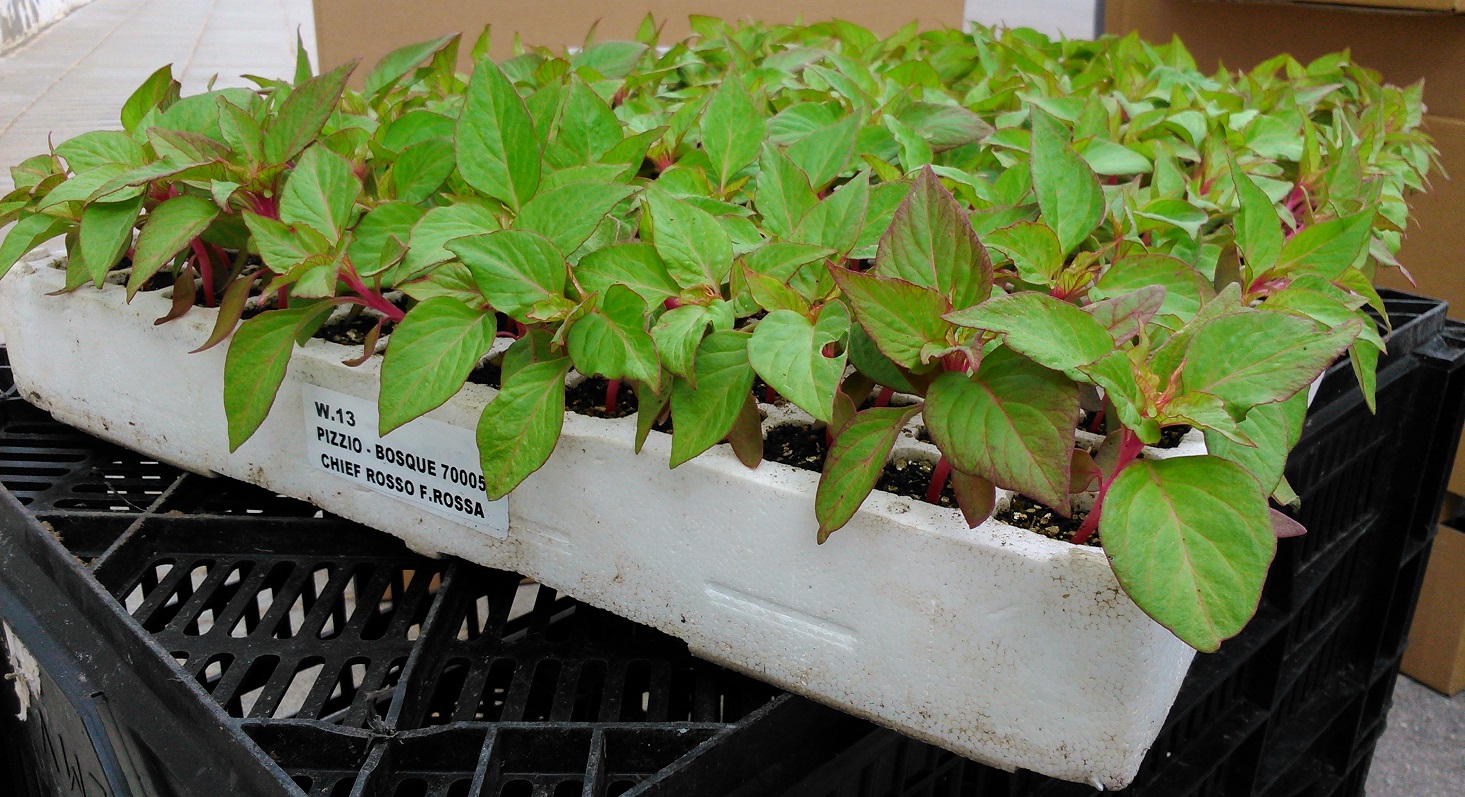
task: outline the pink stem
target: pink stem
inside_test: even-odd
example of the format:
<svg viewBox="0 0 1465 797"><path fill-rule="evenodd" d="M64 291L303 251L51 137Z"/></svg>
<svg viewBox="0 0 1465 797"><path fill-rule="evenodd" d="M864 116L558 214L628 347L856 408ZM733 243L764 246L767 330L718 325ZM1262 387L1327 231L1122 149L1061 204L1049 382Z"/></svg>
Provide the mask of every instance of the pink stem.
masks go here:
<svg viewBox="0 0 1465 797"><path fill-rule="evenodd" d="M947 456L943 455L938 462L933 472L925 499L928 503L939 504L942 492L949 478L952 468Z"/></svg>
<svg viewBox="0 0 1465 797"><path fill-rule="evenodd" d="M621 381L612 379L607 381L605 400L605 410L607 414L614 415L617 411L618 395L621 385Z"/></svg>
<svg viewBox="0 0 1465 797"><path fill-rule="evenodd" d="M216 306L214 287L212 260L203 242L198 238L193 238L190 244L195 259L198 264L200 276L204 288L205 306L212 307Z"/></svg>
<svg viewBox="0 0 1465 797"><path fill-rule="evenodd" d="M405 313L366 285L350 263L346 262L342 266L340 273L340 279L360 297L366 306L376 310L395 322L400 322L405 317Z"/></svg>
<svg viewBox="0 0 1465 797"><path fill-rule="evenodd" d="M288 309L288 290L284 287L278 288L276 294L278 309Z"/></svg>
<svg viewBox="0 0 1465 797"><path fill-rule="evenodd" d="M765 385L764 403L773 404L777 397L777 392L769 385Z"/></svg>
<svg viewBox="0 0 1465 797"><path fill-rule="evenodd" d="M1126 428L1121 431L1121 442L1119 455L1113 471L1102 479L1095 503L1086 518L1072 538L1072 543L1076 545L1084 545L1098 527L1103 502L1109 488L1122 470L1139 455L1143 448L1143 443L1134 432Z"/></svg>
<svg viewBox="0 0 1465 797"><path fill-rule="evenodd" d="M888 406L895 392L894 388L888 387L883 387L876 398L873 406L879 408Z"/></svg>

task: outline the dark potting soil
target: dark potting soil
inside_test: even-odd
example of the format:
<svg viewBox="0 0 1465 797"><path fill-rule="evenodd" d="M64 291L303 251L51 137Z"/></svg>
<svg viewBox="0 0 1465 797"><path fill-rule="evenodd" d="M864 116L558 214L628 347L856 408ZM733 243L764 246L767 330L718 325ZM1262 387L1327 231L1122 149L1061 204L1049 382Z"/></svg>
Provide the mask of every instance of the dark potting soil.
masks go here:
<svg viewBox="0 0 1465 797"><path fill-rule="evenodd" d="M764 458L810 471L822 472L828 451L827 440L824 430L792 424L786 424L772 427L765 433Z"/></svg>
<svg viewBox="0 0 1465 797"><path fill-rule="evenodd" d="M1169 449L1177 447L1185 435L1192 431L1193 427L1184 424L1162 428L1160 441L1153 447L1163 449Z"/></svg>
<svg viewBox="0 0 1465 797"><path fill-rule="evenodd" d="M362 346L373 328L381 321L381 317L365 313L349 314L343 318L326 323L313 337L348 346ZM390 333L393 322L386 320L381 333L383 338Z"/></svg>
<svg viewBox="0 0 1465 797"><path fill-rule="evenodd" d="M1070 541L1089 513L1084 510L1074 511L1072 518L1065 518L1046 506L1021 495L1014 495L1007 508L996 513L995 517L1002 522L1057 540ZM1095 547L1099 546L1099 536L1097 532L1090 536L1086 544Z"/></svg>
<svg viewBox="0 0 1465 797"><path fill-rule="evenodd" d="M828 452L825 429L791 424L786 424L769 429L765 436L764 458L811 471L822 472ZM896 456L888 463L876 485L876 489L918 500L925 500L935 464L925 459ZM948 483L944 488L939 502L941 506L953 508L957 506L954 492Z"/></svg>
<svg viewBox="0 0 1465 797"><path fill-rule="evenodd" d="M607 412L606 399L607 380L601 377L590 377L583 380L577 385L566 390L566 408L579 414L601 418L621 418L636 414L638 404L634 389L630 383L623 383L617 394L615 412Z"/></svg>
<svg viewBox="0 0 1465 797"><path fill-rule="evenodd" d="M936 463L921 458L911 458L896 456L888 463L876 485L876 489L919 500L925 501ZM938 502L941 507L957 508L955 493L948 482L943 488Z"/></svg>
<svg viewBox="0 0 1465 797"><path fill-rule="evenodd" d="M501 388L502 378L502 371L498 362L485 362L470 372L466 382L492 387L496 389Z"/></svg>

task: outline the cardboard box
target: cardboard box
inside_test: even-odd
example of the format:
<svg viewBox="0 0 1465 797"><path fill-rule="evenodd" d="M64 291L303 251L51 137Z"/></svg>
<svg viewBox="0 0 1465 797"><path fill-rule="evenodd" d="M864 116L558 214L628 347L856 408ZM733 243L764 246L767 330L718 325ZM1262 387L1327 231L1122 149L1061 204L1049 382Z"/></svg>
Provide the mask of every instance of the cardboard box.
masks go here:
<svg viewBox="0 0 1465 797"><path fill-rule="evenodd" d="M1447 13L1465 13L1465 0L1293 0L1299 3L1358 6L1374 9L1382 9Z"/></svg>
<svg viewBox="0 0 1465 797"><path fill-rule="evenodd" d="M527 43L558 48L583 44L591 25L598 22L597 40L630 39L648 12L664 24L662 41L673 41L689 34L688 15L707 15L733 19L754 19L774 23L844 19L886 35L915 20L927 28L962 25L963 0L906 0L900 3L843 3L832 0L645 0L639 3L607 3L596 0L561 0L546 4L496 0L314 0L319 62L327 70L358 56L368 66L395 48L461 31L470 44L486 24L493 24L492 58L501 59L509 56L515 32ZM354 77L358 86L366 71L359 69ZM461 47L465 70L469 46Z"/></svg>
<svg viewBox="0 0 1465 797"><path fill-rule="evenodd" d="M1426 79L1425 101L1431 115L1465 120L1465 16L1393 13L1354 8L1308 7L1302 4L1265 4L1168 0L1109 0L1106 5L1106 32L1122 34L1137 30L1147 40L1163 42L1178 34L1204 70L1221 64L1234 69L1246 69L1286 51L1304 62L1331 52L1350 49L1356 62L1380 71L1388 81L1402 85Z"/></svg>
<svg viewBox="0 0 1465 797"><path fill-rule="evenodd" d="M1465 533L1446 525L1441 525L1433 547L1401 668L1406 674L1447 695L1453 695L1465 688Z"/></svg>

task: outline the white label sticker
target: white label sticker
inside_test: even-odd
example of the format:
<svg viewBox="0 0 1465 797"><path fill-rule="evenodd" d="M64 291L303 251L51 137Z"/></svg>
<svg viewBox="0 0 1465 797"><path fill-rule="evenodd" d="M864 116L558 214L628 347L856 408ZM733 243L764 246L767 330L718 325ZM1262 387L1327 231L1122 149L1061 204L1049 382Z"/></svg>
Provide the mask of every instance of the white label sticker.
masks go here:
<svg viewBox="0 0 1465 797"><path fill-rule="evenodd" d="M472 432L428 418L419 418L379 438L377 403L306 383L302 389L307 455L312 465L346 480L502 538L507 536L508 522L507 500L488 501L476 443Z"/></svg>

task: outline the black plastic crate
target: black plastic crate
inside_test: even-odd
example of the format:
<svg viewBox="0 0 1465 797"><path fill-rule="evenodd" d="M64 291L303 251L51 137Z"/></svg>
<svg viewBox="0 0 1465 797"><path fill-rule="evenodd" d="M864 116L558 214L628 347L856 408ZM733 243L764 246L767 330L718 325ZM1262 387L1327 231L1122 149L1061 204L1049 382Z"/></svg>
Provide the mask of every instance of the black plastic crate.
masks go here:
<svg viewBox="0 0 1465 797"><path fill-rule="evenodd" d="M441 795L589 795L1089 797L1092 787L985 767L694 659L677 640L606 614L510 573L415 555L394 540L287 498L235 482L197 478L79 434L18 400L0 401L0 479L16 498L0 515L0 607L53 683L33 712L49 724L0 731L27 732L33 761L72 759L65 767L32 767L44 784L100 777L118 794ZM1326 377L1289 470L1310 535L1282 542L1256 619L1216 654L1199 656L1130 794L1149 797L1318 796L1358 794L1383 720L1462 415L1465 331L1445 321L1442 303L1387 293L1395 328L1379 377L1380 414L1368 414L1344 363ZM0 360L0 391L8 388L8 370Z"/></svg>

